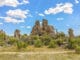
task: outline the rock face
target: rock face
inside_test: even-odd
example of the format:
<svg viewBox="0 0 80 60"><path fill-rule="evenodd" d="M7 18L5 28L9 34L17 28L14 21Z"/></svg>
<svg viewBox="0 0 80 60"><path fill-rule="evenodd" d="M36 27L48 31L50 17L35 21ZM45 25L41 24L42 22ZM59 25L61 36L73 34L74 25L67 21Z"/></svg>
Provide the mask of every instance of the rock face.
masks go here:
<svg viewBox="0 0 80 60"><path fill-rule="evenodd" d="M69 36L70 39L74 38L74 36L73 29L70 28L68 32Z"/></svg>
<svg viewBox="0 0 80 60"><path fill-rule="evenodd" d="M18 39L19 39L21 35L20 36L20 32L17 28L14 33L14 37Z"/></svg>
<svg viewBox="0 0 80 60"><path fill-rule="evenodd" d="M36 20L35 25L32 30L31 34L34 35L41 35L41 30L40 23L41 22L37 21Z"/></svg>
<svg viewBox="0 0 80 60"><path fill-rule="evenodd" d="M45 19L44 18L41 25L39 21L36 21L36 22L32 30L31 35L37 35L41 36L45 34L53 36L55 35L54 27L49 25L48 26L48 21Z"/></svg>

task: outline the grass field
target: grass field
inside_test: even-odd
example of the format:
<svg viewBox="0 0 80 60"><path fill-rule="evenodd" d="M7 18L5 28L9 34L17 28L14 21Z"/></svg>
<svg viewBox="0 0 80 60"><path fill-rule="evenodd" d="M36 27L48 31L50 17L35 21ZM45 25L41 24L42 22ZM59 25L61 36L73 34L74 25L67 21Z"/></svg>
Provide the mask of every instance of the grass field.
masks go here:
<svg viewBox="0 0 80 60"><path fill-rule="evenodd" d="M46 47L41 47L41 48L34 48L33 46L29 46L26 49L17 50L16 47L13 46L13 47L2 47L0 48L0 60L80 60L80 55L74 53L67 53L68 52L73 50L62 49L62 48L52 48L52 49L50 49ZM34 54L32 54L32 53L28 54L29 52L33 52ZM3 52L8 52L4 54ZM41 53L36 53L36 52L41 52ZM20 53L18 53L19 51ZM46 53L44 53L45 51ZM50 52L49 54L48 52ZM66 54L65 51L66 51ZM25 52L23 53L23 52ZM10 52L10 53L9 52ZM58 53L57 53L58 52ZM62 52L62 53L61 52ZM8 54L9 53L9 54ZM23 53L23 54L22 53ZM24 54L25 53L25 54Z"/></svg>
<svg viewBox="0 0 80 60"><path fill-rule="evenodd" d="M0 54L0 60L80 60L80 55L70 53L68 54L13 54L15 55L11 54L13 55L9 54Z"/></svg>
<svg viewBox="0 0 80 60"><path fill-rule="evenodd" d="M4 46L5 47L0 47L0 52L21 52L19 51L24 52L38 52L36 51L40 52L43 51L41 52L46 51L51 51L49 52L54 51L67 51L69 49L60 48L62 47L52 48L48 48L45 46L38 48L37 48L33 46L29 46L25 48L21 49L17 49L17 47L16 46L12 46L8 47Z"/></svg>

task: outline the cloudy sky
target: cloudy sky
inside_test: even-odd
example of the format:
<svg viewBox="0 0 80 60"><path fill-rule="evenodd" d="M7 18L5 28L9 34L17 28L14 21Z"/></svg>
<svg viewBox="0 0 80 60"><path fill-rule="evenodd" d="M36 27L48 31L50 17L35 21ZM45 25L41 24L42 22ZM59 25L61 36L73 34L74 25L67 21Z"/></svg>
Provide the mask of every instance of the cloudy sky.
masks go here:
<svg viewBox="0 0 80 60"><path fill-rule="evenodd" d="M31 31L34 24L36 20L39 20L41 22L43 18L48 20L49 24L54 26L58 31L62 31L66 33L66 35L69 28L73 28L75 35L80 35L80 0L0 0L0 30L3 29L7 34L12 35L15 29L19 29L23 35L25 33L29 34Z"/></svg>

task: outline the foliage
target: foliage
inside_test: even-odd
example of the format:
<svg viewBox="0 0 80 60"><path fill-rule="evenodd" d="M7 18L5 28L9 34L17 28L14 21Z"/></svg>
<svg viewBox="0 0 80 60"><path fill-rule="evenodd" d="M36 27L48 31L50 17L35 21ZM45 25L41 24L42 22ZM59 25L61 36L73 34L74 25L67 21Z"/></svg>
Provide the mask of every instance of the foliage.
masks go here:
<svg viewBox="0 0 80 60"><path fill-rule="evenodd" d="M60 47L63 43L65 41L62 39L57 39L57 43Z"/></svg>
<svg viewBox="0 0 80 60"><path fill-rule="evenodd" d="M55 48L57 46L55 40L51 40L48 47L51 48Z"/></svg>
<svg viewBox="0 0 80 60"><path fill-rule="evenodd" d="M75 39L71 39L68 41L68 45L67 48L71 49L75 49L76 45L76 40Z"/></svg>
<svg viewBox="0 0 80 60"><path fill-rule="evenodd" d="M32 41L33 40L35 40L39 39L39 36L38 35L33 35L35 36L31 36Z"/></svg>
<svg viewBox="0 0 80 60"><path fill-rule="evenodd" d="M80 46L80 36L79 38L75 38L76 42L75 41L76 45Z"/></svg>
<svg viewBox="0 0 80 60"><path fill-rule="evenodd" d="M35 40L34 45L36 47L41 47L43 45L41 40L40 39L36 39L38 40Z"/></svg>
<svg viewBox="0 0 80 60"><path fill-rule="evenodd" d="M62 32L57 32L56 36L56 40L58 45L61 46L66 39L66 37L64 33Z"/></svg>
<svg viewBox="0 0 80 60"><path fill-rule="evenodd" d="M2 46L6 43L4 41L0 41L0 46Z"/></svg>
<svg viewBox="0 0 80 60"><path fill-rule="evenodd" d="M43 36L40 38L45 46L49 45L49 41L50 42L52 38L50 36L46 35L44 36Z"/></svg>
<svg viewBox="0 0 80 60"><path fill-rule="evenodd" d="M37 35L31 35L33 36L29 36L29 40L28 41L29 45L34 45L35 44L35 40L38 40L39 38L39 36Z"/></svg>
<svg viewBox="0 0 80 60"><path fill-rule="evenodd" d="M13 37L9 37L8 45L9 44L11 44L12 45L17 42L17 39Z"/></svg>
<svg viewBox="0 0 80 60"><path fill-rule="evenodd" d="M0 40L5 40L6 36L6 34L4 33L0 33Z"/></svg>
<svg viewBox="0 0 80 60"><path fill-rule="evenodd" d="M75 49L76 53L80 54L80 46L76 46L76 47Z"/></svg>
<svg viewBox="0 0 80 60"><path fill-rule="evenodd" d="M22 34L20 40L25 41L27 41L27 36L28 38L27 34L24 34L23 36Z"/></svg>
<svg viewBox="0 0 80 60"><path fill-rule="evenodd" d="M18 49L25 48L28 46L27 43L21 41L17 41L17 47Z"/></svg>

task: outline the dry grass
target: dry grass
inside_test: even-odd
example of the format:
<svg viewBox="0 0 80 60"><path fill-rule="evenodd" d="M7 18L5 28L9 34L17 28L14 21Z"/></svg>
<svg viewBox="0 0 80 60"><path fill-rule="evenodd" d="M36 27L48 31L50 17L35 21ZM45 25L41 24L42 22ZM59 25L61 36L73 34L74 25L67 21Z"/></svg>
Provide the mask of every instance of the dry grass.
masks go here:
<svg viewBox="0 0 80 60"><path fill-rule="evenodd" d="M64 54L0 54L0 60L80 60L80 55L75 54L71 53L66 53ZM33 46L28 46L27 48L19 50L14 46L10 47L0 47L0 51L1 53L4 52L20 52L18 51L25 52L35 52L33 53L38 52L58 52L67 51L71 51L69 50L60 48L56 48L52 49L45 47L45 46L40 48L36 48Z"/></svg>
<svg viewBox="0 0 80 60"><path fill-rule="evenodd" d="M26 48L18 50L16 46L5 47L4 45L4 47L0 47L0 52L17 52L21 51L26 52L39 52L50 51L50 52L53 51L70 51L68 49L64 49L59 47L57 48L48 48L44 46L40 48L37 48L33 46L29 46Z"/></svg>
<svg viewBox="0 0 80 60"><path fill-rule="evenodd" d="M6 54L5 55L3 54L1 55L0 56L0 60L80 60L80 55L74 54L35 54L27 55L29 54L23 55L18 54L14 55L10 55Z"/></svg>

